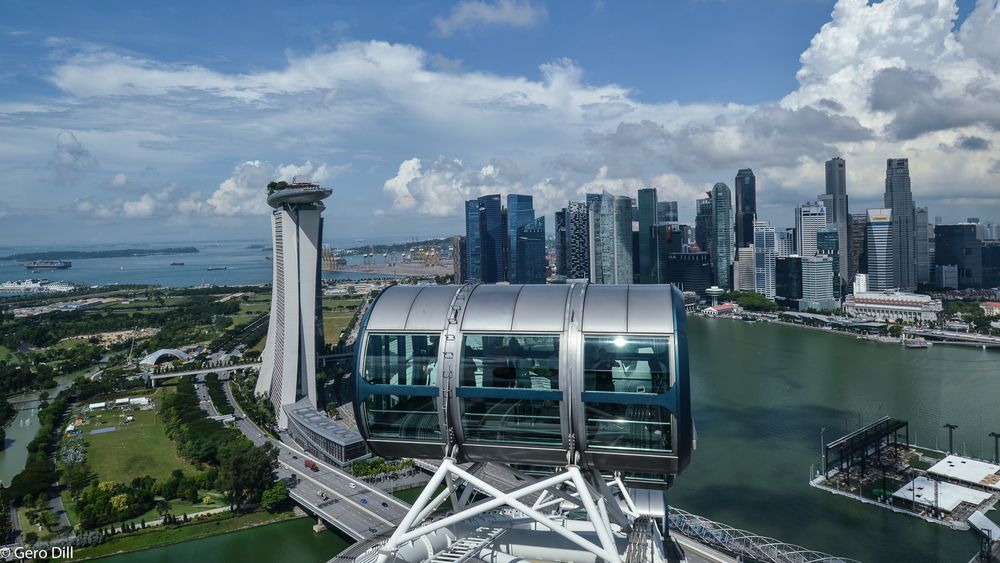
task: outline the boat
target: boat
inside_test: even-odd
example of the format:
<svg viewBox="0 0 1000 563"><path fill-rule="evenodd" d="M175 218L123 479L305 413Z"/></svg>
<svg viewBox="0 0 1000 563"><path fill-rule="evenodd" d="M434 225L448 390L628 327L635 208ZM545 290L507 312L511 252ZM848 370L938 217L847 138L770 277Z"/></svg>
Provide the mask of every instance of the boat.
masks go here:
<svg viewBox="0 0 1000 563"><path fill-rule="evenodd" d="M183 262L172 262L171 261L170 266L182 266L186 264Z"/></svg>
<svg viewBox="0 0 1000 563"><path fill-rule="evenodd" d="M67 269L72 267L72 262L63 260L37 260L25 264L26 269L32 270L49 269Z"/></svg>
<svg viewBox="0 0 1000 563"><path fill-rule="evenodd" d="M228 266L213 266L211 267L207 267L206 269L207 271L226 270L228 269Z"/></svg>

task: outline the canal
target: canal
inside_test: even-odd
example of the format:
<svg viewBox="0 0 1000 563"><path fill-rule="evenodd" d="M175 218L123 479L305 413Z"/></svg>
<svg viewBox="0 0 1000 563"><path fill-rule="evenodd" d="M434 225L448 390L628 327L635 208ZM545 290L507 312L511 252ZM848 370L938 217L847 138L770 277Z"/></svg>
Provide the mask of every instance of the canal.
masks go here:
<svg viewBox="0 0 1000 563"><path fill-rule="evenodd" d="M974 532L956 531L820 491L807 485L811 465L819 465L821 428L826 428L826 442L856 427L886 414L909 420L911 438L926 446L947 448L946 422L956 424L955 448L975 456L993 457L993 444L987 433L1000 430L1000 352L938 345L927 349L906 349L896 345L860 341L848 336L789 326L692 317L689 322L694 417L698 433L698 448L686 473L679 478L669 500L676 506L732 526L814 549L867 562L967 562L979 546ZM298 520L123 556L106 561L185 561L210 555L213 561L271 560L292 562L324 561L342 549L342 540L334 534L313 534L310 520ZM8 430L9 450L0 454L0 476L6 483L23 464L23 449L35 429L15 423Z"/></svg>

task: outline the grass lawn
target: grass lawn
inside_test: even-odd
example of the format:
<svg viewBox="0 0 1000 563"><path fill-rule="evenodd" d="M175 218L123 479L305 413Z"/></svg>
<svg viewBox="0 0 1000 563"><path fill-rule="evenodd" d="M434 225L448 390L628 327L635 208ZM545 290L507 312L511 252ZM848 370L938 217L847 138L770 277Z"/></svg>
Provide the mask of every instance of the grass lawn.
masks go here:
<svg viewBox="0 0 1000 563"><path fill-rule="evenodd" d="M399 490L392 493L392 495L407 503L412 504L416 501L422 491L424 490L425 486L421 485L415 487ZM445 490L445 487L442 483L438 488L434 495L440 494L441 491Z"/></svg>
<svg viewBox="0 0 1000 563"><path fill-rule="evenodd" d="M86 441L89 445L87 456L90 465L101 481L129 482L134 478L148 475L158 480L165 480L175 468L187 472L197 472L196 468L178 455L174 443L166 437L164 424L156 412L148 410L128 412L135 417L135 422L123 423L119 421L119 410L104 410L88 415L90 423L82 427ZM94 428L116 427L117 431L94 435L89 433ZM174 391L170 388L161 388L154 401L164 393Z"/></svg>
<svg viewBox="0 0 1000 563"><path fill-rule="evenodd" d="M340 311L336 312L324 312L323 317L324 338L326 343L333 344L337 344L339 340L340 334L347 326L354 315L354 311Z"/></svg>
<svg viewBox="0 0 1000 563"><path fill-rule="evenodd" d="M238 530L296 518L292 511L273 514L260 512L234 516L227 514L215 516L205 521L199 521L176 527L152 528L125 535L115 536L101 545L89 548L78 548L74 550L74 559L78 560L95 558L114 554L134 551L167 545Z"/></svg>

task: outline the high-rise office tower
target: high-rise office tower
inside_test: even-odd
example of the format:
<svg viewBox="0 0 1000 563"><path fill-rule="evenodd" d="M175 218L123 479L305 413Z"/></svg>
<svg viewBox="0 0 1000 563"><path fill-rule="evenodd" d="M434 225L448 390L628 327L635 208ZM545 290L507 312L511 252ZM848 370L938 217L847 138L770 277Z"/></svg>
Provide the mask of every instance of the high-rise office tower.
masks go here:
<svg viewBox="0 0 1000 563"><path fill-rule="evenodd" d="M802 297L802 258L796 254L791 256L779 257L775 259L775 288L776 298L792 301L799 301Z"/></svg>
<svg viewBox="0 0 1000 563"><path fill-rule="evenodd" d="M452 236L453 277L454 283L466 283L468 274L466 247L466 237L462 236Z"/></svg>
<svg viewBox="0 0 1000 563"><path fill-rule="evenodd" d="M885 208L867 210L866 246L868 285L870 291L881 291L896 288L896 278L893 271L894 258L893 253L895 249L893 242L894 232L892 226L892 220L893 210Z"/></svg>
<svg viewBox="0 0 1000 563"><path fill-rule="evenodd" d="M696 200L695 240L700 251L711 253L710 244L713 221L711 192L708 192L708 197Z"/></svg>
<svg viewBox="0 0 1000 563"><path fill-rule="evenodd" d="M843 158L836 157L826 162L826 194L832 198L828 209L828 222L836 225L839 232L838 253L840 257L838 273L843 286L847 285L851 279L850 267L848 259L850 242L850 224L849 201L846 189L846 164Z"/></svg>
<svg viewBox="0 0 1000 563"><path fill-rule="evenodd" d="M537 217L529 223L521 226L518 230L516 237L518 250L516 256L512 255L511 260L513 266L516 260L517 271L520 281L511 283L540 284L545 284L546 278L545 217Z"/></svg>
<svg viewBox="0 0 1000 563"><path fill-rule="evenodd" d="M826 215L826 208L818 202L808 202L795 209L796 234L797 238L796 245L798 254L804 257L816 256L816 232L827 224Z"/></svg>
<svg viewBox="0 0 1000 563"><path fill-rule="evenodd" d="M685 231L686 225L679 225L668 223L658 223L654 228L655 251L657 258L657 274L656 283L664 284L669 282L670 278L669 267L669 254L684 252L686 245L686 235Z"/></svg>
<svg viewBox="0 0 1000 563"><path fill-rule="evenodd" d="M566 277L570 279L589 279L590 268L589 259L589 228L588 203L582 202L570 202L566 209Z"/></svg>
<svg viewBox="0 0 1000 563"><path fill-rule="evenodd" d="M789 229L789 230L776 231L775 236L775 250L776 256L788 256L796 254L795 247L795 241L794 230Z"/></svg>
<svg viewBox="0 0 1000 563"><path fill-rule="evenodd" d="M735 258L732 268L732 289L735 291L744 291L755 292L754 248L752 244L746 247L735 248Z"/></svg>
<svg viewBox="0 0 1000 563"><path fill-rule="evenodd" d="M756 181L755 176L751 169L746 168L739 170L735 178L736 207L735 226L736 248L742 248L752 244L753 236L753 222L756 218Z"/></svg>
<svg viewBox="0 0 1000 563"><path fill-rule="evenodd" d="M835 277L834 270L833 257L826 255L815 256L802 258L802 298L799 304L800 310L813 310L826 311L838 308L838 301L834 294L831 280Z"/></svg>
<svg viewBox="0 0 1000 563"><path fill-rule="evenodd" d="M520 253L518 232L521 228L534 222L535 218L533 206L533 199L531 195L513 194L507 194L507 213L506 217L507 239L507 273L506 280L513 284L530 283L526 281L529 277L537 278L539 272L526 272L520 269L519 265L526 260Z"/></svg>
<svg viewBox="0 0 1000 563"><path fill-rule="evenodd" d="M494 194L478 197L480 218L481 270L481 282L486 283L494 283L505 281L506 259L505 251L507 240L507 236L500 194Z"/></svg>
<svg viewBox="0 0 1000 563"><path fill-rule="evenodd" d="M836 224L832 223L828 223L827 225L818 229L816 235L817 255L824 256L830 256L833 261L833 266L834 274L831 280L834 298L840 299L844 287L839 275L839 266L841 259L839 252L839 233Z"/></svg>
<svg viewBox="0 0 1000 563"><path fill-rule="evenodd" d="M482 255L479 202L477 199L465 201L466 239L466 277L464 281L476 283L482 280Z"/></svg>
<svg viewBox="0 0 1000 563"><path fill-rule="evenodd" d="M852 282L858 273L867 273L866 245L867 213L858 213L849 215L849 226L848 239L849 243L847 260L848 264L849 281Z"/></svg>
<svg viewBox="0 0 1000 563"><path fill-rule="evenodd" d="M915 222L914 226L915 234L916 281L919 284L925 284L929 283L931 269L929 261L929 240L928 211L927 207L917 207L915 211Z"/></svg>
<svg viewBox="0 0 1000 563"><path fill-rule="evenodd" d="M712 225L710 246L712 254L713 271L715 282L720 288L727 289L732 288L731 273L731 266L733 262L734 247L733 242L733 214L731 193L727 185L721 182L715 184L711 192L712 210Z"/></svg>
<svg viewBox="0 0 1000 563"><path fill-rule="evenodd" d="M657 205L657 194L655 188L643 188L638 190L637 204L638 208L638 256L634 257L638 261L639 283L655 283L657 274L656 255L655 255L653 227L656 223Z"/></svg>
<svg viewBox="0 0 1000 563"><path fill-rule="evenodd" d="M775 230L769 223L757 221L754 225L754 236L753 240L754 256L753 260L754 278L754 290L770 299L774 299L776 290L775 280L776 236Z"/></svg>
<svg viewBox="0 0 1000 563"><path fill-rule="evenodd" d="M917 262L916 252L915 211L911 190L908 166L908 159L887 159L884 201L884 207L892 209L893 270L895 277L895 286L905 291L910 291L916 288L917 280L916 276Z"/></svg>
<svg viewBox="0 0 1000 563"><path fill-rule="evenodd" d="M679 221L678 208L678 201L657 201L656 208L656 223L664 223L668 222L675 223Z"/></svg>
<svg viewBox="0 0 1000 563"><path fill-rule="evenodd" d="M683 291L693 291L703 298L707 296L706 290L712 285L712 273L711 258L709 252L682 252L680 253L670 253L668 259L669 283L675 284Z"/></svg>
<svg viewBox="0 0 1000 563"><path fill-rule="evenodd" d="M593 283L618 284L625 284L633 282L632 229L632 199L624 196L616 196L604 191L599 202L591 205L589 212L590 218L589 228L590 238L590 278Z"/></svg>
<svg viewBox="0 0 1000 563"><path fill-rule="evenodd" d="M261 359L262 363L254 393L268 395L275 410L278 427L283 430L288 424L283 407L306 398L314 408L318 407L316 384L317 347L323 344L323 335L319 289L320 269L320 251L323 222L321 215L325 208L322 202L333 191L310 183L293 183L283 188L269 189L268 204L272 207L273 277L271 307L267 338Z"/></svg>
<svg viewBox="0 0 1000 563"><path fill-rule="evenodd" d="M983 287L983 244L977 235L977 224L962 223L953 225L935 225L936 266L956 266L958 275L958 287L962 289Z"/></svg>
<svg viewBox="0 0 1000 563"><path fill-rule="evenodd" d="M554 231L556 251L556 270L558 275L562 276L566 276L567 260L566 237L566 209L564 208L554 213Z"/></svg>

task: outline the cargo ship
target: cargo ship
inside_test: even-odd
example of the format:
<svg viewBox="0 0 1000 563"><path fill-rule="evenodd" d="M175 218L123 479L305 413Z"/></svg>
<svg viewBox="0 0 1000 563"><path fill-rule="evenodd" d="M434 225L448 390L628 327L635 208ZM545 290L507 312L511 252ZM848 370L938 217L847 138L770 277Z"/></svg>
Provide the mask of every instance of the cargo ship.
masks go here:
<svg viewBox="0 0 1000 563"><path fill-rule="evenodd" d="M211 267L207 267L206 269L207 271L226 270L228 269L228 266L213 266Z"/></svg>
<svg viewBox="0 0 1000 563"><path fill-rule="evenodd" d="M66 269L71 268L73 262L61 260L36 260L25 264L26 269L32 270L49 269Z"/></svg>
<svg viewBox="0 0 1000 563"><path fill-rule="evenodd" d="M171 261L170 266L181 266L185 265L184 262L172 262Z"/></svg>

